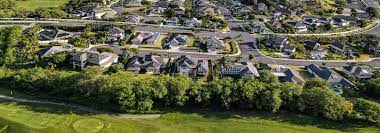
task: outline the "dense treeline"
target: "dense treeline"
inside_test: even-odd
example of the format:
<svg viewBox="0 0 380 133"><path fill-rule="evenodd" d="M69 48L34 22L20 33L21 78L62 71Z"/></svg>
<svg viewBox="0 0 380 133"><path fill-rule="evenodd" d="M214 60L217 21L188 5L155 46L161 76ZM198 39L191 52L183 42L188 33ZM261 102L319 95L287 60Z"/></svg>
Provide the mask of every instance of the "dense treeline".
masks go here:
<svg viewBox="0 0 380 133"><path fill-rule="evenodd" d="M20 91L37 94L41 93L46 94L59 100L82 103L98 107L100 106L113 105L120 111L148 111L153 109L190 107L197 108L238 109L257 111L263 111L275 113L281 110L285 110L304 113L322 117L332 120L359 120L376 123L380 123L380 108L378 103L360 99L351 102L340 96L335 94L327 83L316 79L308 81L304 87L291 83L279 83L273 75L264 74L259 78L245 78L236 80L229 78L217 78L211 81L194 80L183 75L169 76L140 75L136 76L124 71L115 71L104 73L97 67L88 67L84 72L78 72L58 71L39 68L25 69L14 71L6 68L0 69L1 79L9 82L12 88Z"/></svg>

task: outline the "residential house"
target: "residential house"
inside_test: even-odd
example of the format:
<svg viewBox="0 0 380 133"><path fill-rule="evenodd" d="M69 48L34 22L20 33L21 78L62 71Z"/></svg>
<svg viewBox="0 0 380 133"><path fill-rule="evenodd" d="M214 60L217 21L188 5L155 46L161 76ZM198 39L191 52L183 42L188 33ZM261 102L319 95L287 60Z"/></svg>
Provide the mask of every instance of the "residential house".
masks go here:
<svg viewBox="0 0 380 133"><path fill-rule="evenodd" d="M180 16L185 15L185 8L183 7L177 7L179 8L175 8L173 9L177 16Z"/></svg>
<svg viewBox="0 0 380 133"><path fill-rule="evenodd" d="M181 73L187 76L207 76L209 69L208 70L209 66L208 61L203 59L197 59L191 58L187 56L181 56L173 61L173 65L175 73Z"/></svg>
<svg viewBox="0 0 380 133"><path fill-rule="evenodd" d="M124 38L125 36L125 31L122 29L118 27L113 27L108 29L107 37L107 41L112 43L113 42L117 42Z"/></svg>
<svg viewBox="0 0 380 133"><path fill-rule="evenodd" d="M161 34L157 32L140 31L138 32L137 32L135 36L132 38L131 43L137 45L143 45L141 44L148 45L153 45L157 43L158 39Z"/></svg>
<svg viewBox="0 0 380 133"><path fill-rule="evenodd" d="M334 24L339 24L341 26L347 26L351 24L357 24L358 20L356 17L341 15L335 15L337 16L333 16L332 19L334 22Z"/></svg>
<svg viewBox="0 0 380 133"><path fill-rule="evenodd" d="M71 15L79 17L82 19L101 19L103 16L107 14L107 13L102 10L99 4L95 3L90 3L83 5L76 9L68 11Z"/></svg>
<svg viewBox="0 0 380 133"><path fill-rule="evenodd" d="M269 29L270 28L267 28L265 24L261 22L252 22L250 26L251 26L251 33L259 33L268 34L275 33Z"/></svg>
<svg viewBox="0 0 380 133"><path fill-rule="evenodd" d="M296 51L296 47L294 45L286 44L285 44L282 49L282 51L290 55L291 54L295 52Z"/></svg>
<svg viewBox="0 0 380 133"><path fill-rule="evenodd" d="M319 19L321 18L314 16L303 16L302 19L303 19L303 23L304 23L310 26L320 26L321 24L320 20Z"/></svg>
<svg viewBox="0 0 380 133"><path fill-rule="evenodd" d="M166 46L164 47L170 47L168 48L174 47L183 46L188 44L190 40L188 35L174 34L169 37L167 39L164 45Z"/></svg>
<svg viewBox="0 0 380 133"><path fill-rule="evenodd" d="M267 39L265 43L267 46L273 47L281 49L285 46L283 45L289 44L288 38L286 37L273 37L268 39Z"/></svg>
<svg viewBox="0 0 380 133"><path fill-rule="evenodd" d="M282 29L283 27L281 22L279 21L270 21L272 22L268 22L271 24L273 30L274 29Z"/></svg>
<svg viewBox="0 0 380 133"><path fill-rule="evenodd" d="M143 18L142 16L136 15L128 15L130 16L125 16L127 17L123 20L126 22L127 22L131 23L136 24L140 23Z"/></svg>
<svg viewBox="0 0 380 133"><path fill-rule="evenodd" d="M185 21L185 25L191 27L198 27L202 24L202 20L198 20L197 18L191 18L193 19L188 19Z"/></svg>
<svg viewBox="0 0 380 133"><path fill-rule="evenodd" d="M157 42L161 34L157 32L154 32L152 36L151 36L144 41L146 42L142 44L151 45L155 45Z"/></svg>
<svg viewBox="0 0 380 133"><path fill-rule="evenodd" d="M152 54L147 54L139 56L134 56L130 58L126 66L126 70L135 74L145 73L152 74L159 74L163 66L161 62L156 59Z"/></svg>
<svg viewBox="0 0 380 133"><path fill-rule="evenodd" d="M157 1L155 4L156 6L162 8L166 8L168 6L169 2L170 1L164 1L166 0L163 1L159 0L161 1Z"/></svg>
<svg viewBox="0 0 380 133"><path fill-rule="evenodd" d="M332 26L333 22L331 19L327 18L319 18L319 22L322 24L331 24Z"/></svg>
<svg viewBox="0 0 380 133"><path fill-rule="evenodd" d="M259 3L258 6L258 10L260 11L264 11L268 10L268 8L266 4L264 3Z"/></svg>
<svg viewBox="0 0 380 133"><path fill-rule="evenodd" d="M142 6L141 1L143 0L125 0L126 7L141 7Z"/></svg>
<svg viewBox="0 0 380 133"><path fill-rule="evenodd" d="M215 16L216 15L215 10L213 7L205 6L207 7L202 7L199 9L197 10L200 12L197 12L199 16L203 17L206 16Z"/></svg>
<svg viewBox="0 0 380 133"><path fill-rule="evenodd" d="M234 65L225 67L219 67L220 75L224 76L228 76L240 78L245 77L258 77L260 76L256 68L253 64L252 62L244 62L240 63L235 63Z"/></svg>
<svg viewBox="0 0 380 133"><path fill-rule="evenodd" d="M263 70L267 70L269 71L275 76L280 80L278 81L285 82L291 82L296 83L302 85L305 83L304 79L302 78L298 72L280 65L275 65L263 64L260 66L262 69Z"/></svg>
<svg viewBox="0 0 380 133"><path fill-rule="evenodd" d="M370 51L377 55L379 55L380 53L380 41L373 40L372 39L369 43L364 45L363 47L365 47L365 45L368 45L370 50L372 50Z"/></svg>
<svg viewBox="0 0 380 133"><path fill-rule="evenodd" d="M343 54L347 53L350 49L351 48L347 45L343 44L342 43L338 41L334 41L331 46L331 49L334 53L339 54Z"/></svg>
<svg viewBox="0 0 380 133"><path fill-rule="evenodd" d="M133 44L137 45L141 45L144 39L144 37L143 33L137 32L139 33L135 33L137 34L132 38L130 42Z"/></svg>
<svg viewBox="0 0 380 133"><path fill-rule="evenodd" d="M58 53L67 52L79 50L79 49L71 45L65 45L63 46L51 46L41 49L38 53L40 57L47 57Z"/></svg>
<svg viewBox="0 0 380 133"><path fill-rule="evenodd" d="M308 31L307 25L300 21L296 21L292 22L289 22L290 26L291 25L295 28L297 33L304 33Z"/></svg>
<svg viewBox="0 0 380 133"><path fill-rule="evenodd" d="M373 77L374 75L374 70L368 66L354 64L350 64L347 66L343 67L343 72L344 72L348 75L350 75L357 78L362 80L365 79L369 79Z"/></svg>
<svg viewBox="0 0 380 133"><path fill-rule="evenodd" d="M81 70L84 70L85 67L90 66L98 66L101 68L106 68L110 66L114 63L117 63L118 59L119 56L113 53L104 52L100 53L96 51L89 51L85 52L82 52L75 55L70 59L71 64L72 64L74 69L77 69L78 66Z"/></svg>
<svg viewBox="0 0 380 133"><path fill-rule="evenodd" d="M309 54L311 59L317 60L321 60L326 59L326 56L328 52L326 51L328 50L313 50L312 52L311 50Z"/></svg>
<svg viewBox="0 0 380 133"><path fill-rule="evenodd" d="M174 26L178 25L179 19L176 17L172 17L165 20L166 25L170 25Z"/></svg>
<svg viewBox="0 0 380 133"><path fill-rule="evenodd" d="M291 14L291 13L292 12L285 7L286 6L280 5L278 6L277 6L273 12L272 11L271 16L276 20L281 20L285 18L283 17Z"/></svg>
<svg viewBox="0 0 380 133"><path fill-rule="evenodd" d="M165 12L165 8L161 7L157 7L157 8L152 9L149 14L152 15L157 14L161 14Z"/></svg>
<svg viewBox="0 0 380 133"><path fill-rule="evenodd" d="M349 81L333 70L324 66L318 66L314 64L309 64L311 65L306 66L307 71L313 76L320 79L327 81L333 88L340 88L338 87L347 88L355 88L355 85Z"/></svg>
<svg viewBox="0 0 380 133"><path fill-rule="evenodd" d="M307 41L303 41L303 42L305 49L311 51L322 50L322 49L321 45L317 42L309 40L305 40Z"/></svg>
<svg viewBox="0 0 380 133"><path fill-rule="evenodd" d="M93 18L91 19L103 19L103 17L107 15L107 12L99 8L96 8L98 9L94 9L92 12L93 14Z"/></svg>
<svg viewBox="0 0 380 133"><path fill-rule="evenodd" d="M206 37L205 41L206 43L208 52L210 53L222 50L226 49L225 48L225 43L224 41L219 39L220 38L212 37Z"/></svg>
<svg viewBox="0 0 380 133"><path fill-rule="evenodd" d="M357 17L361 19L369 19L370 17L368 13L366 11L358 9L355 9L357 14Z"/></svg>
<svg viewBox="0 0 380 133"><path fill-rule="evenodd" d="M51 42L65 43L69 42L69 38L70 40L74 35L74 33L69 32L61 30L55 29L42 29L42 30L38 32L39 36L39 43L42 44L53 43Z"/></svg>

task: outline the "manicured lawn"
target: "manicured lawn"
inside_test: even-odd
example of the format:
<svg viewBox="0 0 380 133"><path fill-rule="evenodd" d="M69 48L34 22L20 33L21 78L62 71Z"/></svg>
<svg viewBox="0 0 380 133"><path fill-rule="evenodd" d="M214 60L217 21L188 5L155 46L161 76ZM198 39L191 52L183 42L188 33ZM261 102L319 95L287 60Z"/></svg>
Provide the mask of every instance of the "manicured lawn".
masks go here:
<svg viewBox="0 0 380 133"><path fill-rule="evenodd" d="M74 110L56 106L36 104L29 104L0 100L0 126L8 125L6 132L18 133L21 132L79 132L83 133L94 132L110 132L114 133L121 132L127 132L131 133L138 132L150 133L148 132L182 133L205 132L209 133L232 132L240 133L243 132L283 132L288 133L309 132L313 133L342 132L378 132L380 129L372 128L358 128L352 129L343 125L336 125L336 123L325 123L317 125L313 124L314 118L299 115L277 116L269 116L255 114L239 115L220 114L216 113L202 114L191 113L187 114L183 113L171 113L163 115L159 118L153 119L130 119L105 115L89 114ZM328 128L337 128L342 130L323 128L318 127L330 126Z"/></svg>
<svg viewBox="0 0 380 133"><path fill-rule="evenodd" d="M33 10L40 7L59 7L64 5L70 0L19 0L16 2L16 6L20 8L24 8L28 10Z"/></svg>
<svg viewBox="0 0 380 133"><path fill-rule="evenodd" d="M364 61L368 61L370 58L370 56L366 54L361 54L363 55L359 55L361 56L355 60Z"/></svg>

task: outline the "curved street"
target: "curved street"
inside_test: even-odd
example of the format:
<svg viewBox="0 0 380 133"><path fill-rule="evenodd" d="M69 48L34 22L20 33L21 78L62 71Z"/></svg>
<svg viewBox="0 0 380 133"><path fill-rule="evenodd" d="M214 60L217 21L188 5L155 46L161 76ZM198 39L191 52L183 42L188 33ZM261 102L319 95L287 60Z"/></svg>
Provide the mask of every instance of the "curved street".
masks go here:
<svg viewBox="0 0 380 133"><path fill-rule="evenodd" d="M255 36L260 34L253 35L249 33L242 30L241 26L239 22L229 21L229 28L232 30L229 32L214 32L209 30L201 29L196 29L199 31L193 31L193 28L186 27L180 26L162 26L146 24L133 24L125 22L98 21L90 20L66 19L46 19L42 21L38 21L33 19L5 18L0 18L0 24L17 25L21 25L41 23L47 24L58 25L75 25L82 26L91 23L109 23L117 25L135 25L137 30L160 32L185 33L190 33L195 35L204 37L207 36L213 36L221 38L230 37L235 38L239 44L239 46L241 53L240 55L233 55L229 57L234 57L241 56L243 61L247 61L250 54L254 55L256 58L251 62L260 62L270 64L288 65L299 66L305 66L311 64L323 65L333 67L337 67L344 66L348 63L354 63L352 62L367 64L373 66L380 67L380 59L374 59L370 61L366 61L362 62L361 61L345 60L334 61L326 60L310 60L288 59L272 58L264 55L257 49ZM147 50L145 49L140 52L153 52L157 53L161 55L187 55L192 56L196 58L205 58L218 59L224 56L223 55L213 54L194 52L178 52L162 51ZM356 29L355 32L357 34L367 34L380 35L380 26L379 21L375 21L376 25L375 26L365 30ZM337 35L335 34L344 35L351 35L353 31L345 31L347 32L335 33L329 33L319 34L320 35L324 36ZM318 34L291 34L294 36L303 36L308 35L310 36Z"/></svg>

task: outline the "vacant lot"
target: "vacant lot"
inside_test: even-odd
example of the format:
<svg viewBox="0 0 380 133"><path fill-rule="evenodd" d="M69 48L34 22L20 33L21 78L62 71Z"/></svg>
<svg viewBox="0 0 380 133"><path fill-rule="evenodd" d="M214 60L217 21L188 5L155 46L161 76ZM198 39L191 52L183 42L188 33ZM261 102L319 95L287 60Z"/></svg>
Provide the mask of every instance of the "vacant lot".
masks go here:
<svg viewBox="0 0 380 133"><path fill-rule="evenodd" d="M17 4L16 6L20 8L24 8L28 10L33 10L40 7L59 7L64 5L70 0L17 0L16 4Z"/></svg>

